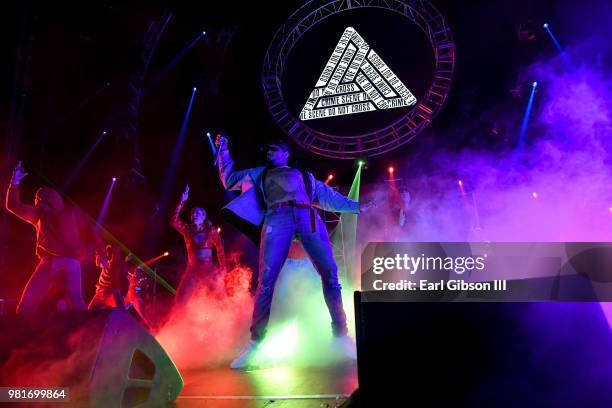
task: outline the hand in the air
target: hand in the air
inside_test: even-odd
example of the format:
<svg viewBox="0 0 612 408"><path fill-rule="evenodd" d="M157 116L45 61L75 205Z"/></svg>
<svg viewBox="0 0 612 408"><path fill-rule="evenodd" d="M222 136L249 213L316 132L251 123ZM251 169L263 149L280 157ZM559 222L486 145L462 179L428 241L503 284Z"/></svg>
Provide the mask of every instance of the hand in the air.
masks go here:
<svg viewBox="0 0 612 408"><path fill-rule="evenodd" d="M190 187L189 186L187 183L185 190L182 194L181 199L182 202L186 202L188 200Z"/></svg>
<svg viewBox="0 0 612 408"><path fill-rule="evenodd" d="M11 184L16 186L20 183L22 179L28 175L28 174L24 169L22 166L22 162L20 161L19 161L13 172L12 178L11 180Z"/></svg>
<svg viewBox="0 0 612 408"><path fill-rule="evenodd" d="M215 144L217 146L219 150L223 151L228 149L228 139L221 134L216 135Z"/></svg>
<svg viewBox="0 0 612 408"><path fill-rule="evenodd" d="M371 208L375 206L375 201L373 200L368 200L368 201L364 203L360 203L360 213L363 213L367 211Z"/></svg>

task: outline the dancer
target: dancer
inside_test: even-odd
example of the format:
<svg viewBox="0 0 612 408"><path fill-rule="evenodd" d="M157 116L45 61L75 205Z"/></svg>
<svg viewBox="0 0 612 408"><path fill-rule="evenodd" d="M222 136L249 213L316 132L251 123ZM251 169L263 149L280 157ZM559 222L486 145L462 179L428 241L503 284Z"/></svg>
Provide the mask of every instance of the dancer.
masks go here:
<svg viewBox="0 0 612 408"><path fill-rule="evenodd" d="M68 310L86 310L87 306L82 295L80 261L85 257L87 241L93 242L97 251L101 265L108 269L108 264L103 243L93 222L77 207L67 205L57 191L48 187L39 188L36 193L34 206L21 203L19 185L22 179L28 175L20 162L15 168L6 195L6 209L23 220L33 225L36 230L36 253L39 258L39 262L22 293L17 309L17 313L34 313L50 288L57 282L63 282L62 299L66 302Z"/></svg>
<svg viewBox="0 0 612 408"><path fill-rule="evenodd" d="M127 263L129 256L124 259L121 258L121 251L118 245L114 246L110 244L106 246L106 256L110 267L105 268L97 256L96 263L101 272L96 287L96 292L88 307L89 310L116 308L125 309L124 295L127 291L128 286Z"/></svg>
<svg viewBox="0 0 612 408"><path fill-rule="evenodd" d="M128 277L129 277L129 286L127 294L125 298L126 309L133 307L140 317L145 326L150 330L153 328L149 320L149 306L151 303L151 296L150 291L153 285L152 277L143 270L143 265L136 264L130 254L129 259L130 261Z"/></svg>
<svg viewBox="0 0 612 408"><path fill-rule="evenodd" d="M175 304L183 304L187 302L193 293L200 285L204 285L210 291L217 294L221 293L222 276L225 272L225 258L223 245L219 233L207 218L206 211L200 207L194 207L191 211L191 225L181 221L180 214L189 196L189 185L187 185L175 210L171 222L171 226L184 236L188 259L188 264L177 289ZM217 265L213 260L213 247L216 251Z"/></svg>
<svg viewBox="0 0 612 408"><path fill-rule="evenodd" d="M365 211L371 204L360 207L359 203L340 194L313 177L311 173L298 170L288 166L290 147L280 139L265 146L267 153L267 166L238 171L234 170L234 163L229 154L227 138L217 135L220 179L227 190L241 190L242 194L225 208L242 220L262 228L259 261L259 280L255 296L255 304L252 319L251 340L237 358L232 363L230 367L240 369L248 367L266 333L274 288L280 271L287 258L293 237L299 239L321 277L325 301L331 316L333 333L338 347L342 353L352 358L356 358L354 342L348 336L346 317L343 307L337 269L327 231L314 206L328 211L354 213Z"/></svg>

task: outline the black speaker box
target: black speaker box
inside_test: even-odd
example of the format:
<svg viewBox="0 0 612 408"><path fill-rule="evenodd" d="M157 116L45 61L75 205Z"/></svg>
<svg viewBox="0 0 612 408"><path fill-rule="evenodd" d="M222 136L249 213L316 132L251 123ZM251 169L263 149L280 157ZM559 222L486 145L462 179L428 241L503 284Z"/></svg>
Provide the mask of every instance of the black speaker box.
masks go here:
<svg viewBox="0 0 612 408"><path fill-rule="evenodd" d="M176 399L184 383L177 369L165 351L148 331L125 311L110 310L95 312L73 312L46 314L6 316L0 319L0 387L69 387L70 406L105 407L137 407L160 406Z"/></svg>
<svg viewBox="0 0 612 408"><path fill-rule="evenodd" d="M382 292L355 292L357 337L359 392L360 407L402 406L505 407L612 407L612 331L598 302L385 302L389 294Z"/></svg>

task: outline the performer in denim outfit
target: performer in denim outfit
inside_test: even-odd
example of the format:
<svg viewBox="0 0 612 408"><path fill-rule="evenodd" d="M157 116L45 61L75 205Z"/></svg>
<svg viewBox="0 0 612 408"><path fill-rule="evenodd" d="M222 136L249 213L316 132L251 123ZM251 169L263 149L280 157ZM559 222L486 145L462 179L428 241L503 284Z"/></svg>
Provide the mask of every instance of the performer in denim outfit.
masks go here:
<svg viewBox="0 0 612 408"><path fill-rule="evenodd" d="M246 368L266 333L275 283L288 254L293 238L300 240L304 249L308 254L321 277L325 301L331 316L333 333L342 352L355 359L354 343L347 335L346 316L342 306L341 288L331 246L326 228L314 207L329 211L351 213L360 213L359 203L342 195L316 179L309 173L287 166L290 152L287 144L280 140L266 145L268 166L235 171L234 164L229 154L226 137L219 135L216 142L219 147L218 162L221 181L226 189L243 191L241 195L226 206L224 210L232 213L234 217L255 226L261 226L259 261L259 276L251 327L251 341L231 365L232 368ZM360 208L363 212L369 205Z"/></svg>

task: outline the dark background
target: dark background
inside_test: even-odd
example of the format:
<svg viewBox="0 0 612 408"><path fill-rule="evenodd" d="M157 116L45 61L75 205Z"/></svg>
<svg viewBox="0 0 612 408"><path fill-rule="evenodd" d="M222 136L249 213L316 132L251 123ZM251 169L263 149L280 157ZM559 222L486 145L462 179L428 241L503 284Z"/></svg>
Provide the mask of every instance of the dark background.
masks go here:
<svg viewBox="0 0 612 408"><path fill-rule="evenodd" d="M192 185L190 204L204 204L214 222L219 223L216 213L228 201L212 163L208 142L202 135L207 129L227 131L233 156L241 168L261 162L255 148L263 141L283 136L266 109L261 88L261 62L274 32L301 3L293 1L275 2L107 2L51 3L12 2L4 5L0 54L0 147L1 185L4 190L16 161L21 159L31 175L24 180L22 198L29 201L40 184L62 185L103 130L109 131L65 193L93 216L97 215L112 176L119 178L104 226L144 259L170 249L172 256L159 265L160 273L175 285L184 254L181 237L167 227L168 215L186 182ZM513 145L528 95L525 91L531 80L520 76L521 69L537 59L557 53L542 27L542 22L552 23L562 44L606 22L606 2L594 0L581 1L466 1L438 0L434 3L446 17L453 33L457 54L455 74L448 101L432 125L415 139L392 153L369 160L361 182L373 183L384 177L386 166L398 161L420 161L438 149L458 150L470 146L485 149L503 149ZM2 210L0 229L0 296L16 297L35 265L33 228ZM156 47L143 81L147 92L142 95L135 114L129 117L129 80L138 64L142 38L150 22L168 11L173 14ZM355 162L318 158L296 147L296 157L322 179L333 170L336 183L343 189L350 185L355 171ZM193 87L198 86L177 174L170 197L160 197L164 176ZM329 43L316 51L321 59L304 68L302 92L309 93L340 35L328 37ZM153 79L204 30L208 33L157 81ZM223 225L228 249L244 248L243 242L229 227ZM516 23L530 22L534 39L522 41L517 37ZM494 108L516 113L516 119L502 124L493 119ZM380 51L393 70L402 65L401 57ZM86 272L86 294L92 293L96 270ZM513 96L510 89L520 89L524 89ZM253 247L244 250L252 256Z"/></svg>

